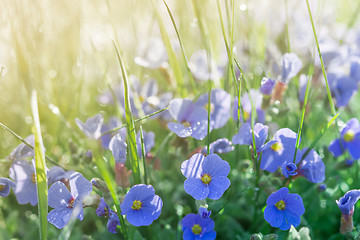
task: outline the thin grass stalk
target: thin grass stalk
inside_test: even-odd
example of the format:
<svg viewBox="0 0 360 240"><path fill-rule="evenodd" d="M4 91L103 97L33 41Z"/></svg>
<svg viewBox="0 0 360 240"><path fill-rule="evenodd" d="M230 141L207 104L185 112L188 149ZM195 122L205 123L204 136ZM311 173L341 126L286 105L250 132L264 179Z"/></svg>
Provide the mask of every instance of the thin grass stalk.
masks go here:
<svg viewBox="0 0 360 240"><path fill-rule="evenodd" d="M144 183L147 185L148 184L147 179L147 174L146 163L145 148L143 136L143 133L142 126L140 126L140 131L141 147L142 153L143 169L143 173L144 175L143 174Z"/></svg>
<svg viewBox="0 0 360 240"><path fill-rule="evenodd" d="M46 168L44 152L45 152L41 132L40 120L39 115L37 97L37 93L33 89L31 99L31 105L32 113L34 121L34 126L33 130L35 137L35 148L34 150L35 154L35 158L36 172L35 170L36 178L36 183L38 202L38 207L40 226L40 240L47 240L47 225L48 203L48 192L47 183Z"/></svg>
<svg viewBox="0 0 360 240"><path fill-rule="evenodd" d="M133 172L134 180L135 184L137 184L141 183L140 173L139 168L139 161L137 153L136 140L135 127L131 110L128 81L127 75L121 56L115 40L113 40L113 43L116 51L120 66L121 69L124 86L125 109L127 129L127 133L129 156L131 165Z"/></svg>

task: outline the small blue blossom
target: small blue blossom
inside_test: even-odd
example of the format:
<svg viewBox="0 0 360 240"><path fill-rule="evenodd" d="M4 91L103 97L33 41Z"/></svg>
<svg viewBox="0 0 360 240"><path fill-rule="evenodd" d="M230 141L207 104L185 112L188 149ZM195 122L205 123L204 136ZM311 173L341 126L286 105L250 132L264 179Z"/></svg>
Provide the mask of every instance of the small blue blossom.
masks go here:
<svg viewBox="0 0 360 240"><path fill-rule="evenodd" d="M98 139L101 135L101 129L104 120L102 115L100 114L98 114L93 117L87 119L85 123L84 123L80 120L77 118L75 119L76 123L82 132L88 137L94 139Z"/></svg>
<svg viewBox="0 0 360 240"><path fill-rule="evenodd" d="M246 145L254 146L253 145L252 131L251 124L249 123L244 123L240 128L238 133L237 134L233 136L232 140L233 144ZM268 126L264 125L260 123L256 123L254 126L254 132L255 142L257 150L259 150L264 144L267 138L268 132Z"/></svg>
<svg viewBox="0 0 360 240"><path fill-rule="evenodd" d="M251 121L252 109L251 102L252 102L255 108L256 112L256 117L255 121L258 122L263 123L265 120L265 113L262 109L262 103L263 95L258 91L260 90L250 89L248 94L246 91L241 98L241 102L242 110L240 109L240 122L249 122ZM235 97L233 103L233 116L232 116L235 121L237 121L238 111L238 97ZM249 94L250 94L251 100L250 102ZM244 110L244 113L241 112Z"/></svg>
<svg viewBox="0 0 360 240"><path fill-rule="evenodd" d="M127 219L129 223L135 226L147 226L149 225L160 216L161 211L163 204L161 198L157 195L155 195L155 189L150 185L139 184L133 186L128 192L125 196L124 200L120 207L121 207L122 215L126 215L126 219Z"/></svg>
<svg viewBox="0 0 360 240"><path fill-rule="evenodd" d="M173 99L169 105L169 109L170 113L174 119L179 122L169 122L167 125L169 129L180 137L185 138L191 136L196 139L201 140L207 135L207 127L208 123L207 116L207 111L202 107L196 106L191 100L187 99Z"/></svg>
<svg viewBox="0 0 360 240"><path fill-rule="evenodd" d="M318 190L323 192L324 191L326 190L327 186L327 185L323 183L318 186Z"/></svg>
<svg viewBox="0 0 360 240"><path fill-rule="evenodd" d="M102 145L104 149L109 149L109 144L113 136L119 133L122 139L125 140L126 138L126 131L127 131L125 127L118 130L112 133L103 134L106 132L110 130L121 126L122 124L120 120L116 117L111 117L108 122L107 124L103 124L101 130L101 137L100 137Z"/></svg>
<svg viewBox="0 0 360 240"><path fill-rule="evenodd" d="M354 207L357 202L360 198L360 190L350 190L342 197L338 200L336 200L336 202L342 213L340 231L343 235L344 234L348 232L352 232L354 227L353 226L353 219Z"/></svg>
<svg viewBox="0 0 360 240"><path fill-rule="evenodd" d="M15 160L12 165L9 171L9 177L15 181L14 193L19 204L24 204L29 203L34 206L38 203L37 192L36 182L35 167L35 161L32 161L32 164L31 164L24 160Z"/></svg>
<svg viewBox="0 0 360 240"><path fill-rule="evenodd" d="M328 80L329 84L332 94L336 99L336 106L338 107L342 107L347 105L353 95L357 92L358 88L358 81L348 76L344 73L340 71L335 71L337 72L329 72L327 75Z"/></svg>
<svg viewBox="0 0 360 240"><path fill-rule="evenodd" d="M66 171L60 167L58 166L52 166L47 173L48 183L49 186L53 184L55 182L64 179L69 179L70 177L74 172L75 171Z"/></svg>
<svg viewBox="0 0 360 240"><path fill-rule="evenodd" d="M263 77L263 79L261 81L260 92L264 95L271 95L272 92L276 82L275 80L269 78Z"/></svg>
<svg viewBox="0 0 360 240"><path fill-rule="evenodd" d="M267 205L264 211L264 217L267 222L273 227L278 228L282 230L289 230L292 224L295 228L300 224L301 220L300 216L304 214L305 210L302 199L298 194L289 194L289 188L284 187L273 193L269 196L266 203Z"/></svg>
<svg viewBox="0 0 360 240"><path fill-rule="evenodd" d="M262 158L260 166L261 169L271 172L275 172L284 162L291 162L293 159L295 151L295 146L296 142L297 134L288 128L284 128L279 130L275 133L274 140L270 141L264 145L261 149L259 149L262 153Z"/></svg>
<svg viewBox="0 0 360 240"><path fill-rule="evenodd" d="M210 95L210 110L211 126L215 129L222 128L228 121L230 117L231 107L231 98L230 94L225 91L221 89L212 89ZM199 97L195 103L196 106L204 107L207 112L208 108L208 93L205 93Z"/></svg>
<svg viewBox="0 0 360 240"><path fill-rule="evenodd" d="M184 183L184 187L185 191L197 200L202 200L208 197L215 200L220 198L230 185L230 181L227 177L230 171L230 167L228 163L215 154L210 154L205 157L201 154L194 154L190 159L183 162L181 166L181 171L183 175L187 178Z"/></svg>
<svg viewBox="0 0 360 240"><path fill-rule="evenodd" d="M289 178L289 176L294 176L298 174L296 170L297 170L297 166L294 163L284 162L281 167L282 173L286 178Z"/></svg>
<svg viewBox="0 0 360 240"><path fill-rule="evenodd" d="M160 68L162 64L166 61L168 57L166 49L161 38L150 38L152 39L148 39L140 44L138 51L138 55L135 59L135 63L141 66L146 68L155 69Z"/></svg>
<svg viewBox="0 0 360 240"><path fill-rule="evenodd" d="M286 84L294 77L295 77L300 70L302 66L302 62L301 61L297 56L296 54L292 53L285 53L282 58L282 64L280 80L282 83Z"/></svg>
<svg viewBox="0 0 360 240"><path fill-rule="evenodd" d="M92 184L79 173L78 172L74 172L69 179L71 193L68 189L63 182L59 181L55 182L49 189L48 194L48 205L54 209L50 211L47 216L47 220L52 224L59 229L62 229L71 219L78 218L81 222L84 216L83 209L83 199L92 192Z"/></svg>
<svg viewBox="0 0 360 240"><path fill-rule="evenodd" d="M0 196L3 197L7 197L9 195L11 188L14 188L15 187L15 183L9 179L7 178L0 177Z"/></svg>
<svg viewBox="0 0 360 240"><path fill-rule="evenodd" d="M199 80L200 81L215 80L220 78L223 74L224 70L221 66L217 67L213 61L211 61L212 69L209 68L209 58L207 54L205 49L201 49L196 51L195 51L191 56L188 63L188 66L195 79Z"/></svg>
<svg viewBox="0 0 360 240"><path fill-rule="evenodd" d="M356 159L360 159L360 148L358 147L360 144L360 126L359 122L356 118L352 118L347 122L345 126L341 132L341 137L338 139L336 139L330 143L329 147L329 151L336 157L340 156L341 155L347 150L352 158Z"/></svg>
<svg viewBox="0 0 360 240"><path fill-rule="evenodd" d="M200 207L198 211L198 213L202 218L209 219L211 214L211 211L208 211L206 207Z"/></svg>
<svg viewBox="0 0 360 240"><path fill-rule="evenodd" d="M143 137L145 152L145 156L155 145L155 136L154 132L149 132L143 131ZM138 131L136 140L137 146L137 152L139 156L142 156L142 151L141 140L140 131Z"/></svg>
<svg viewBox="0 0 360 240"><path fill-rule="evenodd" d="M301 162L301 160L308 148L304 148L304 149L298 151L297 154L296 160L296 164L300 164L298 166L298 171L299 175L303 176L309 181L313 183L320 183L324 181L325 179L325 165L319 155L315 150L311 149L310 151L305 157Z"/></svg>
<svg viewBox="0 0 360 240"><path fill-rule="evenodd" d="M120 134L116 134L111 140L109 144L109 148L111 151L115 159L115 162L124 164L126 162L127 146L126 142L122 140Z"/></svg>
<svg viewBox="0 0 360 240"><path fill-rule="evenodd" d="M226 153L230 152L234 150L234 146L233 146L231 141L230 141L226 138L220 138L222 139L218 139L214 142L209 145L209 153ZM202 154L207 154L207 146L206 146L201 150Z"/></svg>
<svg viewBox="0 0 360 240"><path fill-rule="evenodd" d="M115 234L116 232L117 234L116 230L117 226L120 226L120 222L117 214L112 210L109 207L103 198L101 198L100 201L98 208L97 207L96 212L97 216L102 217L107 217L108 219L107 227L108 231Z"/></svg>
<svg viewBox="0 0 360 240"><path fill-rule="evenodd" d="M214 229L215 224L213 220L209 218L202 218L200 215L191 213L187 215L181 220L183 233L183 239L186 240L212 240L216 238L216 232L212 229Z"/></svg>

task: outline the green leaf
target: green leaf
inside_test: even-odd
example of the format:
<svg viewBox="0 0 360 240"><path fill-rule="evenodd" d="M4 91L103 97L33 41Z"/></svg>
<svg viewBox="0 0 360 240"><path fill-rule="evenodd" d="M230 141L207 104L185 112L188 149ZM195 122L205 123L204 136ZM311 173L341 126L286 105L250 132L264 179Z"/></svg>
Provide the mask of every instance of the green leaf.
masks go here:
<svg viewBox="0 0 360 240"><path fill-rule="evenodd" d="M32 91L31 104L32 113L34 121L33 132L35 136L35 155L36 175L36 179L38 202L38 206L40 225L40 239L47 239L47 225L48 203L48 194L47 183L44 148L41 131L37 99L37 95L36 91Z"/></svg>
<svg viewBox="0 0 360 240"><path fill-rule="evenodd" d="M126 117L127 133L128 144L129 156L132 169L134 178L135 185L141 183L139 167L139 161L137 152L135 127L131 110L129 94L129 83L124 65L117 45L114 39L113 42L117 55L121 69L124 85L125 110Z"/></svg>

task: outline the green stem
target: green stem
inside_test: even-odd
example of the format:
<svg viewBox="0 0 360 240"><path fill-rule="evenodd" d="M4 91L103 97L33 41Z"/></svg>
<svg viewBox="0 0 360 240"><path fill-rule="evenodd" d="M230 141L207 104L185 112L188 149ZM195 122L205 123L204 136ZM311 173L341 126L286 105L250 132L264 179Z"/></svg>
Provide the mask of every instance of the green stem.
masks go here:
<svg viewBox="0 0 360 240"><path fill-rule="evenodd" d="M143 175L144 179L144 183L147 185L148 184L147 179L146 161L145 151L145 147L144 143L143 134L142 126L140 126L140 130L141 144L142 153L143 167L144 177Z"/></svg>

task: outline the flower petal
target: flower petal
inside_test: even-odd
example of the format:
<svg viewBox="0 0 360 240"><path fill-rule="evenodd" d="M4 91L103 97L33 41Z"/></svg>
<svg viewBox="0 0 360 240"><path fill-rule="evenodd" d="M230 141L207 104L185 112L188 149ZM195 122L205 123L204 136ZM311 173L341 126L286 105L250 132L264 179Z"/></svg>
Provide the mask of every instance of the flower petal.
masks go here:
<svg viewBox="0 0 360 240"><path fill-rule="evenodd" d="M188 178L184 183L184 190L195 199L198 200L202 200L206 198L209 194L209 186L204 184L199 178Z"/></svg>

